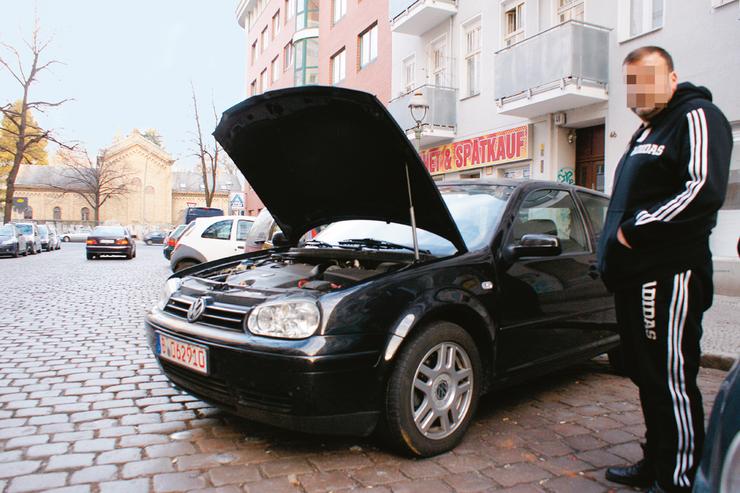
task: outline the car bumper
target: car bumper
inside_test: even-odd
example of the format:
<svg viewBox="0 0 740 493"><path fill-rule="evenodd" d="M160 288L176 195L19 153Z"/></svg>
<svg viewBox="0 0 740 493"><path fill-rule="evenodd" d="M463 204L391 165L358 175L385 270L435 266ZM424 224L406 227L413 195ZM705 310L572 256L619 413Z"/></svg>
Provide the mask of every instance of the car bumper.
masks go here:
<svg viewBox="0 0 740 493"><path fill-rule="evenodd" d="M94 246L86 246L86 252L93 254L123 255L127 255L131 253L133 249L133 247L129 245L128 246L108 245L98 245Z"/></svg>
<svg viewBox="0 0 740 493"><path fill-rule="evenodd" d="M323 434L368 435L375 429L379 414L382 386L376 366L380 350L368 350L349 353L309 356L310 349L326 345L330 337L316 336L290 346L291 355L248 344L226 343L208 337L218 329L205 328L202 336L182 332L183 323L191 328L198 326L154 309L146 318L145 330L149 346L156 355L157 333L173 336L185 341L207 346L209 374L204 375L157 357L160 366L167 377L180 388L227 411L254 421L298 431Z"/></svg>
<svg viewBox="0 0 740 493"><path fill-rule="evenodd" d="M0 255L14 254L15 253L17 248L18 248L18 244L16 243L12 243L14 244L6 245L0 245Z"/></svg>

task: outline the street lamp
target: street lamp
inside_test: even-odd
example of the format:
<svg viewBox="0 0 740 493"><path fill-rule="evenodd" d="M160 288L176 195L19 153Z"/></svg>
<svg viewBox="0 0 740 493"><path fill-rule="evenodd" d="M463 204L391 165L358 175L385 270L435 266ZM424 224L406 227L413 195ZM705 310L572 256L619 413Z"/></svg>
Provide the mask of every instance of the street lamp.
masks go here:
<svg viewBox="0 0 740 493"><path fill-rule="evenodd" d="M413 95L408 106L415 124L414 131L416 148L417 152L420 152L421 146L421 139L423 127L423 121L427 114L429 107L426 97L420 88Z"/></svg>

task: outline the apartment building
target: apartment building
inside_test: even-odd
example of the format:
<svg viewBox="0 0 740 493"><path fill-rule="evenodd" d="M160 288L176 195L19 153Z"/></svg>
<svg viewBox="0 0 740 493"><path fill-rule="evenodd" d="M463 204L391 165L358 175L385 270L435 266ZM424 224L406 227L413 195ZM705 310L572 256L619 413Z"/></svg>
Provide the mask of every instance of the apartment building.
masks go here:
<svg viewBox="0 0 740 493"><path fill-rule="evenodd" d="M246 97L274 89L312 84L333 85L358 89L375 94L383 102L389 101L391 94L391 27L388 21L388 4L386 0L239 0L236 12L238 23L245 29L245 44L247 48ZM245 191L247 215L257 214L264 206L248 184Z"/></svg>
<svg viewBox="0 0 740 493"><path fill-rule="evenodd" d="M740 43L738 0L388 0L392 42L392 99L388 108L405 130L415 126L407 105L416 90L423 91L429 104L421 139L421 154L435 181L486 176L558 180L610 192L617 162L640 120L627 108L621 65L628 52L642 45L661 45L672 53L680 79L709 87L715 101L732 123L736 144L732 162L731 185L712 240L718 291L740 293L740 264L736 251L740 229L740 150L740 98L736 95L740 69L736 53Z"/></svg>

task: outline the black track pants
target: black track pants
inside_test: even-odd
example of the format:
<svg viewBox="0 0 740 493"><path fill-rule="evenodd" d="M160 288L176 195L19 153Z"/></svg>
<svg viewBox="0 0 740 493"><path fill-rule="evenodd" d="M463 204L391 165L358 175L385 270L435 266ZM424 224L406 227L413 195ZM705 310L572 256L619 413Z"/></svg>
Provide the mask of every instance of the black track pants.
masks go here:
<svg viewBox="0 0 740 493"><path fill-rule="evenodd" d="M704 419L701 394L696 384L700 355L701 324L703 313L711 304L712 294L711 267L684 271L615 292L615 303L627 370L634 383L638 386L646 428L646 458L654 469L659 484L668 491L688 491L692 484L701 454L704 437Z"/></svg>

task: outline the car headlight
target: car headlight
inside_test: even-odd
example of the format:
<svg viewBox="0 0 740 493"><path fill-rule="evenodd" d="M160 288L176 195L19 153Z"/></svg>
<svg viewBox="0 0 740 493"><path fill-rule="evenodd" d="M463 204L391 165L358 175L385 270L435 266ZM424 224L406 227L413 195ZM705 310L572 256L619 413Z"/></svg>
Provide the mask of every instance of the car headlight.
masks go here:
<svg viewBox="0 0 740 493"><path fill-rule="evenodd" d="M159 299L156 306L161 310L164 310L171 296L174 292L178 290L182 282L182 278L172 278L167 281L162 291Z"/></svg>
<svg viewBox="0 0 740 493"><path fill-rule="evenodd" d="M247 320L247 328L253 334L276 338L297 339L305 338L313 335L320 325L320 312L316 303L309 301L294 301L261 305L252 310Z"/></svg>

